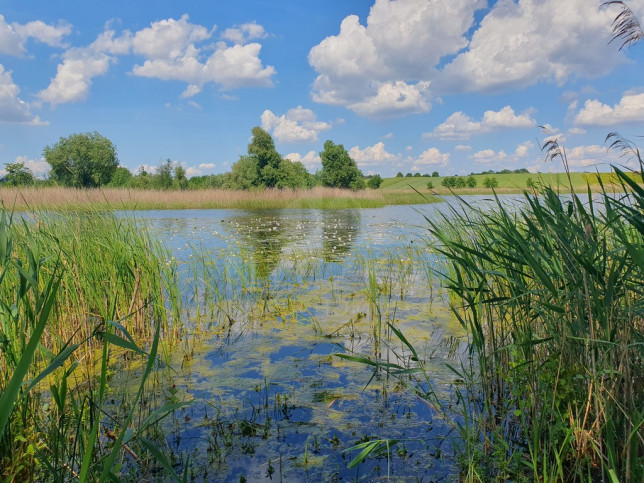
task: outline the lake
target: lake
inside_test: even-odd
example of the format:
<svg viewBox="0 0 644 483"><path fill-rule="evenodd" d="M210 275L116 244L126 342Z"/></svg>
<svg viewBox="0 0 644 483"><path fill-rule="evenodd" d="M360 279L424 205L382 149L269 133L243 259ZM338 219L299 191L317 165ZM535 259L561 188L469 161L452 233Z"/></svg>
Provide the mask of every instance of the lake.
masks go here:
<svg viewBox="0 0 644 483"><path fill-rule="evenodd" d="M464 356L464 333L449 307L449 297L437 273L443 260L431 248L426 219L449 221L449 206L457 203L452 196L445 203L338 211L302 210L251 211L233 210L136 211L136 215L167 244L169 256L179 260L184 303L181 312L181 343L164 349L151 398L156 405L192 399L162 429L178 469L188 453L195 480L252 481L325 481L382 479L429 481L457 478L458 464L450 457L456 440L452 422L445 419L426 395L430 392L446 404L455 404L452 387L458 377L447 365L458 365ZM366 461L349 468L367 441L381 440ZM466 201L480 205L490 198L486 196L469 196ZM389 373L364 361L390 363ZM132 381L117 378L115 385L127 390ZM421 363L425 372L415 372Z"/></svg>

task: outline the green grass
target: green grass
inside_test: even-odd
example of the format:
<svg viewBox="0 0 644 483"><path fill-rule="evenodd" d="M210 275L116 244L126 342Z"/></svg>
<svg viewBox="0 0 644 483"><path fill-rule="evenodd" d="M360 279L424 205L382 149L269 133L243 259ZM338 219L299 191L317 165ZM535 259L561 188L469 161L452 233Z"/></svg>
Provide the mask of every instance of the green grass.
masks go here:
<svg viewBox="0 0 644 483"><path fill-rule="evenodd" d="M161 467L177 480L162 452L146 439L153 425L146 423L146 410L138 404L155 363L160 336L171 342L179 327L176 323L180 302L176 291L175 266L169 261L165 249L131 220L121 219L109 214L94 213L90 216L80 214L34 215L36 220L11 219L5 210L0 210L0 477L5 481L113 480L119 476L124 452L131 447L146 458L146 466L135 469L140 474ZM131 409L125 418L105 419L103 409L111 376L117 369L111 353L138 360L144 365L138 392L124 401ZM155 421L169 415L172 408L159 408ZM142 424L132 429L135 408ZM145 352L135 339L149 343ZM106 443L109 434L115 435L112 445Z"/></svg>
<svg viewBox="0 0 644 483"><path fill-rule="evenodd" d="M460 190L466 192L491 192L491 190L484 188L483 183L486 178L497 178L499 190L512 190L520 192L527 188L527 182L530 178L535 184L539 183L543 186L549 186L555 188L559 187L565 190L569 190L568 176L564 173L519 173L513 174L473 175L478 187ZM430 180L436 189L443 189L441 183L444 177L395 177L384 179L380 189L387 190L408 190L412 187L422 192L427 190L427 184ZM572 184L575 189L585 189L587 184L598 185L596 173L570 173ZM615 177L609 173L601 173L600 176L605 183L616 181Z"/></svg>

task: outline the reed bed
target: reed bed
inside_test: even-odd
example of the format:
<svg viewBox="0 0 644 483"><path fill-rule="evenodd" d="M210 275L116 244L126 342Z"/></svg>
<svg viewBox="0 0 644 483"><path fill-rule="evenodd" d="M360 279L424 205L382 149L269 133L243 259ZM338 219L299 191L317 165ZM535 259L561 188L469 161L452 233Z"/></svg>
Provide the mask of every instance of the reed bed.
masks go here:
<svg viewBox="0 0 644 483"><path fill-rule="evenodd" d="M0 210L0 477L5 481L102 481L116 479L128 458L134 475L165 468L167 474L179 479L162 451L147 439L154 426L182 404L158 408L139 404L148 385L147 381L156 365L161 335L169 344L177 334L180 303L176 290L175 267L162 246L133 220L121 219L109 214L35 214L29 219ZM122 401L123 413L120 417L106 418L108 386L112 374L119 369L113 354L140 363L138 391ZM136 429L131 425L136 414L142 422Z"/></svg>
<svg viewBox="0 0 644 483"><path fill-rule="evenodd" d="M248 209L315 208L326 209L359 208L373 208L395 203L425 203L438 200L429 196L424 198L413 192L407 192L403 194L384 192L380 190L369 190L355 191L332 188L317 187L306 190L284 190L274 189L239 191L210 189L206 190L190 190L170 191L105 188L99 189L80 189L57 187L1 187L0 192L0 202L14 210L36 210L41 209L63 211L92 211L98 209L144 210L153 209L229 209L233 208Z"/></svg>
<svg viewBox="0 0 644 483"><path fill-rule="evenodd" d="M644 481L644 191L629 175L615 168L623 195L616 196L604 189L598 202L589 189L585 195L574 194L564 199L547 186L537 194L525 193L525 206L508 208L498 200L492 213L470 204L447 225L430 219L431 232L439 241L437 249L446 257L445 281L454 295L454 311L469 335L471 361L453 369L464 384L456 387L459 412L453 416L461 438L462 478L468 481Z"/></svg>

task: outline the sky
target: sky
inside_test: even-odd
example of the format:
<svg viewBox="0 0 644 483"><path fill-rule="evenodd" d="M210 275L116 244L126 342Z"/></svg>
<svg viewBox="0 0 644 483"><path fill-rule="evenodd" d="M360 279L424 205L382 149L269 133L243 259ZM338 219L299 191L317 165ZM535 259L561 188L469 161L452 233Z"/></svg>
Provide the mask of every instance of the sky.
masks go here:
<svg viewBox="0 0 644 483"><path fill-rule="evenodd" d="M246 151L253 126L261 126L273 136L278 152L291 160L303 162L311 173L321 168L319 154L326 139L343 145L365 174L393 176L398 172L454 174L524 168L534 171L562 171L560 163L546 161L539 147L553 135L565 147L570 168L579 171L609 171L611 162L634 167L634 161L607 150L603 139L612 131L636 142L644 133L644 42L620 50L621 42L611 42L611 25L619 7L602 7L600 0L295 0L181 1L28 1L0 0L0 166L21 161L39 176L46 176L48 166L42 156L43 149L74 133L97 132L114 142L121 165L136 173L141 166L149 169L169 159L184 166L189 176L225 173ZM625 1L636 16L644 22L644 0Z"/></svg>

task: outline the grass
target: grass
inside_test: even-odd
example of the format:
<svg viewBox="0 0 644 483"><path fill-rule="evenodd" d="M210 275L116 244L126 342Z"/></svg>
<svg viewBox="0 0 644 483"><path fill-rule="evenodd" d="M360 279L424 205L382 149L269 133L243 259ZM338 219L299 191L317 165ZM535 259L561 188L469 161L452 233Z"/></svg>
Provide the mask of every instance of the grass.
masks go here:
<svg viewBox="0 0 644 483"><path fill-rule="evenodd" d="M495 191L501 194L520 193L529 188L527 184L529 178L538 186L548 186L559 192L565 193L570 192L571 181L573 189L584 190L590 184L594 192L601 192L601 187L597 173L570 173L570 181L566 173L515 173L511 174L476 175L472 176L477 182L477 187L471 188L454 189L455 192L463 194L482 194L491 193L492 189L484 188L483 183L486 178L494 178L499 182ZM444 177L396 177L384 179L380 189L387 190L409 190L411 186L421 192L432 192L439 194L449 194L450 190L440 185ZM599 173L599 177L607 189L610 183L619 188L619 182L614 173ZM434 187L431 191L427 190L427 184L430 180Z"/></svg>
<svg viewBox="0 0 644 483"><path fill-rule="evenodd" d="M105 214L37 215L37 220L25 220L0 210L0 411L0 477L5 481L113 480L125 468L126 454L149 455L134 465L140 475L160 466L177 479L166 458L147 438L157 421L170 414L174 407L158 408L150 421L139 404L156 361L161 335L171 341L176 332L177 303L172 264L168 265L165 250L132 221ZM142 361L144 369L139 375L139 391L124 402L130 409L124 418L107 418L104 409L110 377L118 368L111 354ZM135 412L145 421L136 428L131 425ZM134 338L149 342L147 351L142 350Z"/></svg>
<svg viewBox="0 0 644 483"><path fill-rule="evenodd" d="M644 293L644 189L617 168L613 175L621 182L622 197L603 191L599 206L588 191L584 197L573 193L571 201L563 201L552 188L542 188L540 196L525 193L525 206L517 212L498 203L491 214L471 205L447 227L430 220L432 234L440 241L439 249L448 261L446 276L448 287L457 297L453 309L468 332L472 365L453 368L466 386L457 390L461 421L463 478L467 480L576 480L641 481L644 477Z"/></svg>
<svg viewBox="0 0 644 483"><path fill-rule="evenodd" d="M435 197L428 196L424 198L413 192L395 193L373 190L354 191L319 187L308 190L270 190L244 191L211 190L159 191L152 190L108 189L38 188L22 187L18 188L2 187L0 191L0 201L15 210L94 211L98 209L142 210L159 209L261 209L308 208L330 209L383 207L388 204L411 204L438 201Z"/></svg>

